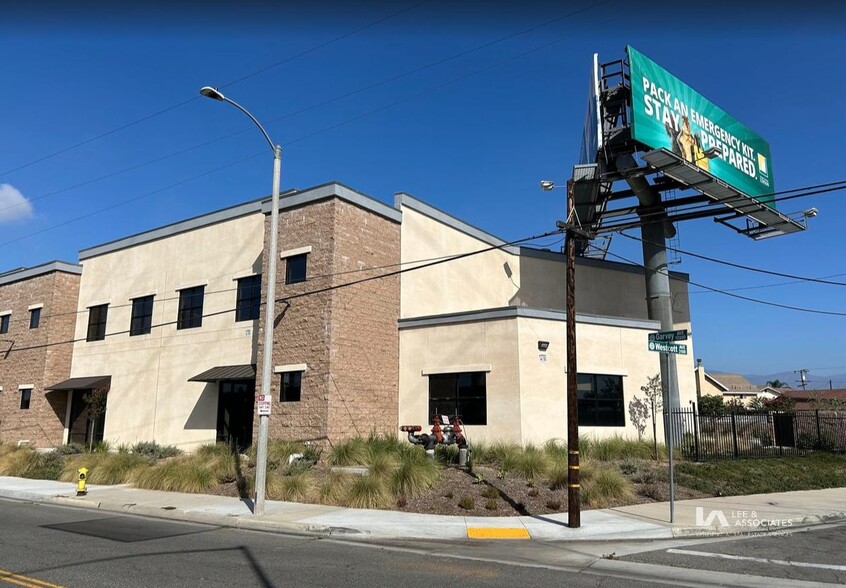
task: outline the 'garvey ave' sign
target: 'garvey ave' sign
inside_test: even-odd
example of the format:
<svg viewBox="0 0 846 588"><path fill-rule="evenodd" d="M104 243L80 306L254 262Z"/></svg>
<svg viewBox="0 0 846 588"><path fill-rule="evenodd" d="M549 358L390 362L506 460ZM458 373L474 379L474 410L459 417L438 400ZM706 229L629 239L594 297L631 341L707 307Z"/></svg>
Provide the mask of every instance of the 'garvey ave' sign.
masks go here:
<svg viewBox="0 0 846 588"><path fill-rule="evenodd" d="M683 344L668 343L653 341L649 341L648 346L650 351L669 353L687 355L687 346Z"/></svg>
<svg viewBox="0 0 846 588"><path fill-rule="evenodd" d="M664 342L671 341L680 341L687 340L688 336L688 332L687 328L682 330L668 331L664 332L648 333L648 341Z"/></svg>

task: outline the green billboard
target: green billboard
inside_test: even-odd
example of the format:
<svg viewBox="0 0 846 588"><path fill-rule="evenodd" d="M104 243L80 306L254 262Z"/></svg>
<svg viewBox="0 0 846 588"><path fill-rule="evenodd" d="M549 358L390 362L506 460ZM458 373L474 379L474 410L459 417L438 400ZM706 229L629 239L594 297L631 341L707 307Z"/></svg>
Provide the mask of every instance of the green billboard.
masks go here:
<svg viewBox="0 0 846 588"><path fill-rule="evenodd" d="M774 189L769 144L754 132L632 47L627 46L631 83L632 135L635 140L653 149L664 148L725 182L736 189L774 208L772 193Z"/></svg>

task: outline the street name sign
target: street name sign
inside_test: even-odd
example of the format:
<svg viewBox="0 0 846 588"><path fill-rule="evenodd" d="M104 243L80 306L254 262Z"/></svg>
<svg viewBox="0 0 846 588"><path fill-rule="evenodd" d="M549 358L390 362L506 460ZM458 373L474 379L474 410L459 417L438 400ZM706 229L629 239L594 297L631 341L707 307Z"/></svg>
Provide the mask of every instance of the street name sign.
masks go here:
<svg viewBox="0 0 846 588"><path fill-rule="evenodd" d="M649 341L648 346L650 351L687 355L687 346L683 344L670 343L655 341Z"/></svg>
<svg viewBox="0 0 846 588"><path fill-rule="evenodd" d="M648 334L648 340L657 342L680 341L688 340L688 329L679 330L651 333Z"/></svg>

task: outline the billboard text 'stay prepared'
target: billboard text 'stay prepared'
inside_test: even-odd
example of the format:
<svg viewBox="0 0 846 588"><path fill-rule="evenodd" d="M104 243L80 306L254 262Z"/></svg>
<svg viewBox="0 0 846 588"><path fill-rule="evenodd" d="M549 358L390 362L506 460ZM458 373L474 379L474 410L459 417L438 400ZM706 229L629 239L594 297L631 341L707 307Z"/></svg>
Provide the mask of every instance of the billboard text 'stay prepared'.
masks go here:
<svg viewBox="0 0 846 588"><path fill-rule="evenodd" d="M722 180L742 192L772 206L774 189L769 146L761 137L629 45L628 50L631 80L632 130L634 139L653 149L664 148ZM713 147L720 151L715 158Z"/></svg>

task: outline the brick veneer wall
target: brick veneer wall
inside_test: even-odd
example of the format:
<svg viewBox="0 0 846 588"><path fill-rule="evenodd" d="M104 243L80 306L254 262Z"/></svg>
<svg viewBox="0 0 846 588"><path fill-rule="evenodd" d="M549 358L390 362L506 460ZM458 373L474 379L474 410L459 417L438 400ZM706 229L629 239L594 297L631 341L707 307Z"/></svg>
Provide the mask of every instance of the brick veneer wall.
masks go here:
<svg viewBox="0 0 846 588"><path fill-rule="evenodd" d="M273 365L308 364L303 376L300 402L280 402L281 375L272 375L273 412L269 422L270 438L332 441L370 432L395 432L397 423L399 338L396 321L399 315L399 276L394 276L357 285L291 299L289 303L280 302L276 306L277 323L274 333ZM331 198L280 212L279 252L310 246L307 262L307 281L285 286L286 259L279 259L277 277L277 299L300 294L378 274L388 270L356 271L400 263L400 239L399 224L338 198ZM257 394L262 376L263 333L258 338ZM269 242L269 214L265 224L265 244ZM262 275L267 276L266 258ZM266 296L266 279L262 291Z"/></svg>
<svg viewBox="0 0 846 588"><path fill-rule="evenodd" d="M4 389L0 395L0 441L14 443L25 439L37 447L53 447L62 443L67 403L67 393L63 391L45 393L44 387L68 378L70 373L73 340L80 275L59 271L54 271L0 286L0 311L12 310L8 333L0 335L0 339L14 340L11 351L7 354L10 344L4 341L0 342L0 385ZM30 314L27 307L35 304L43 304L39 329L29 329ZM20 408L21 395L19 385L33 384L30 407L27 411Z"/></svg>

